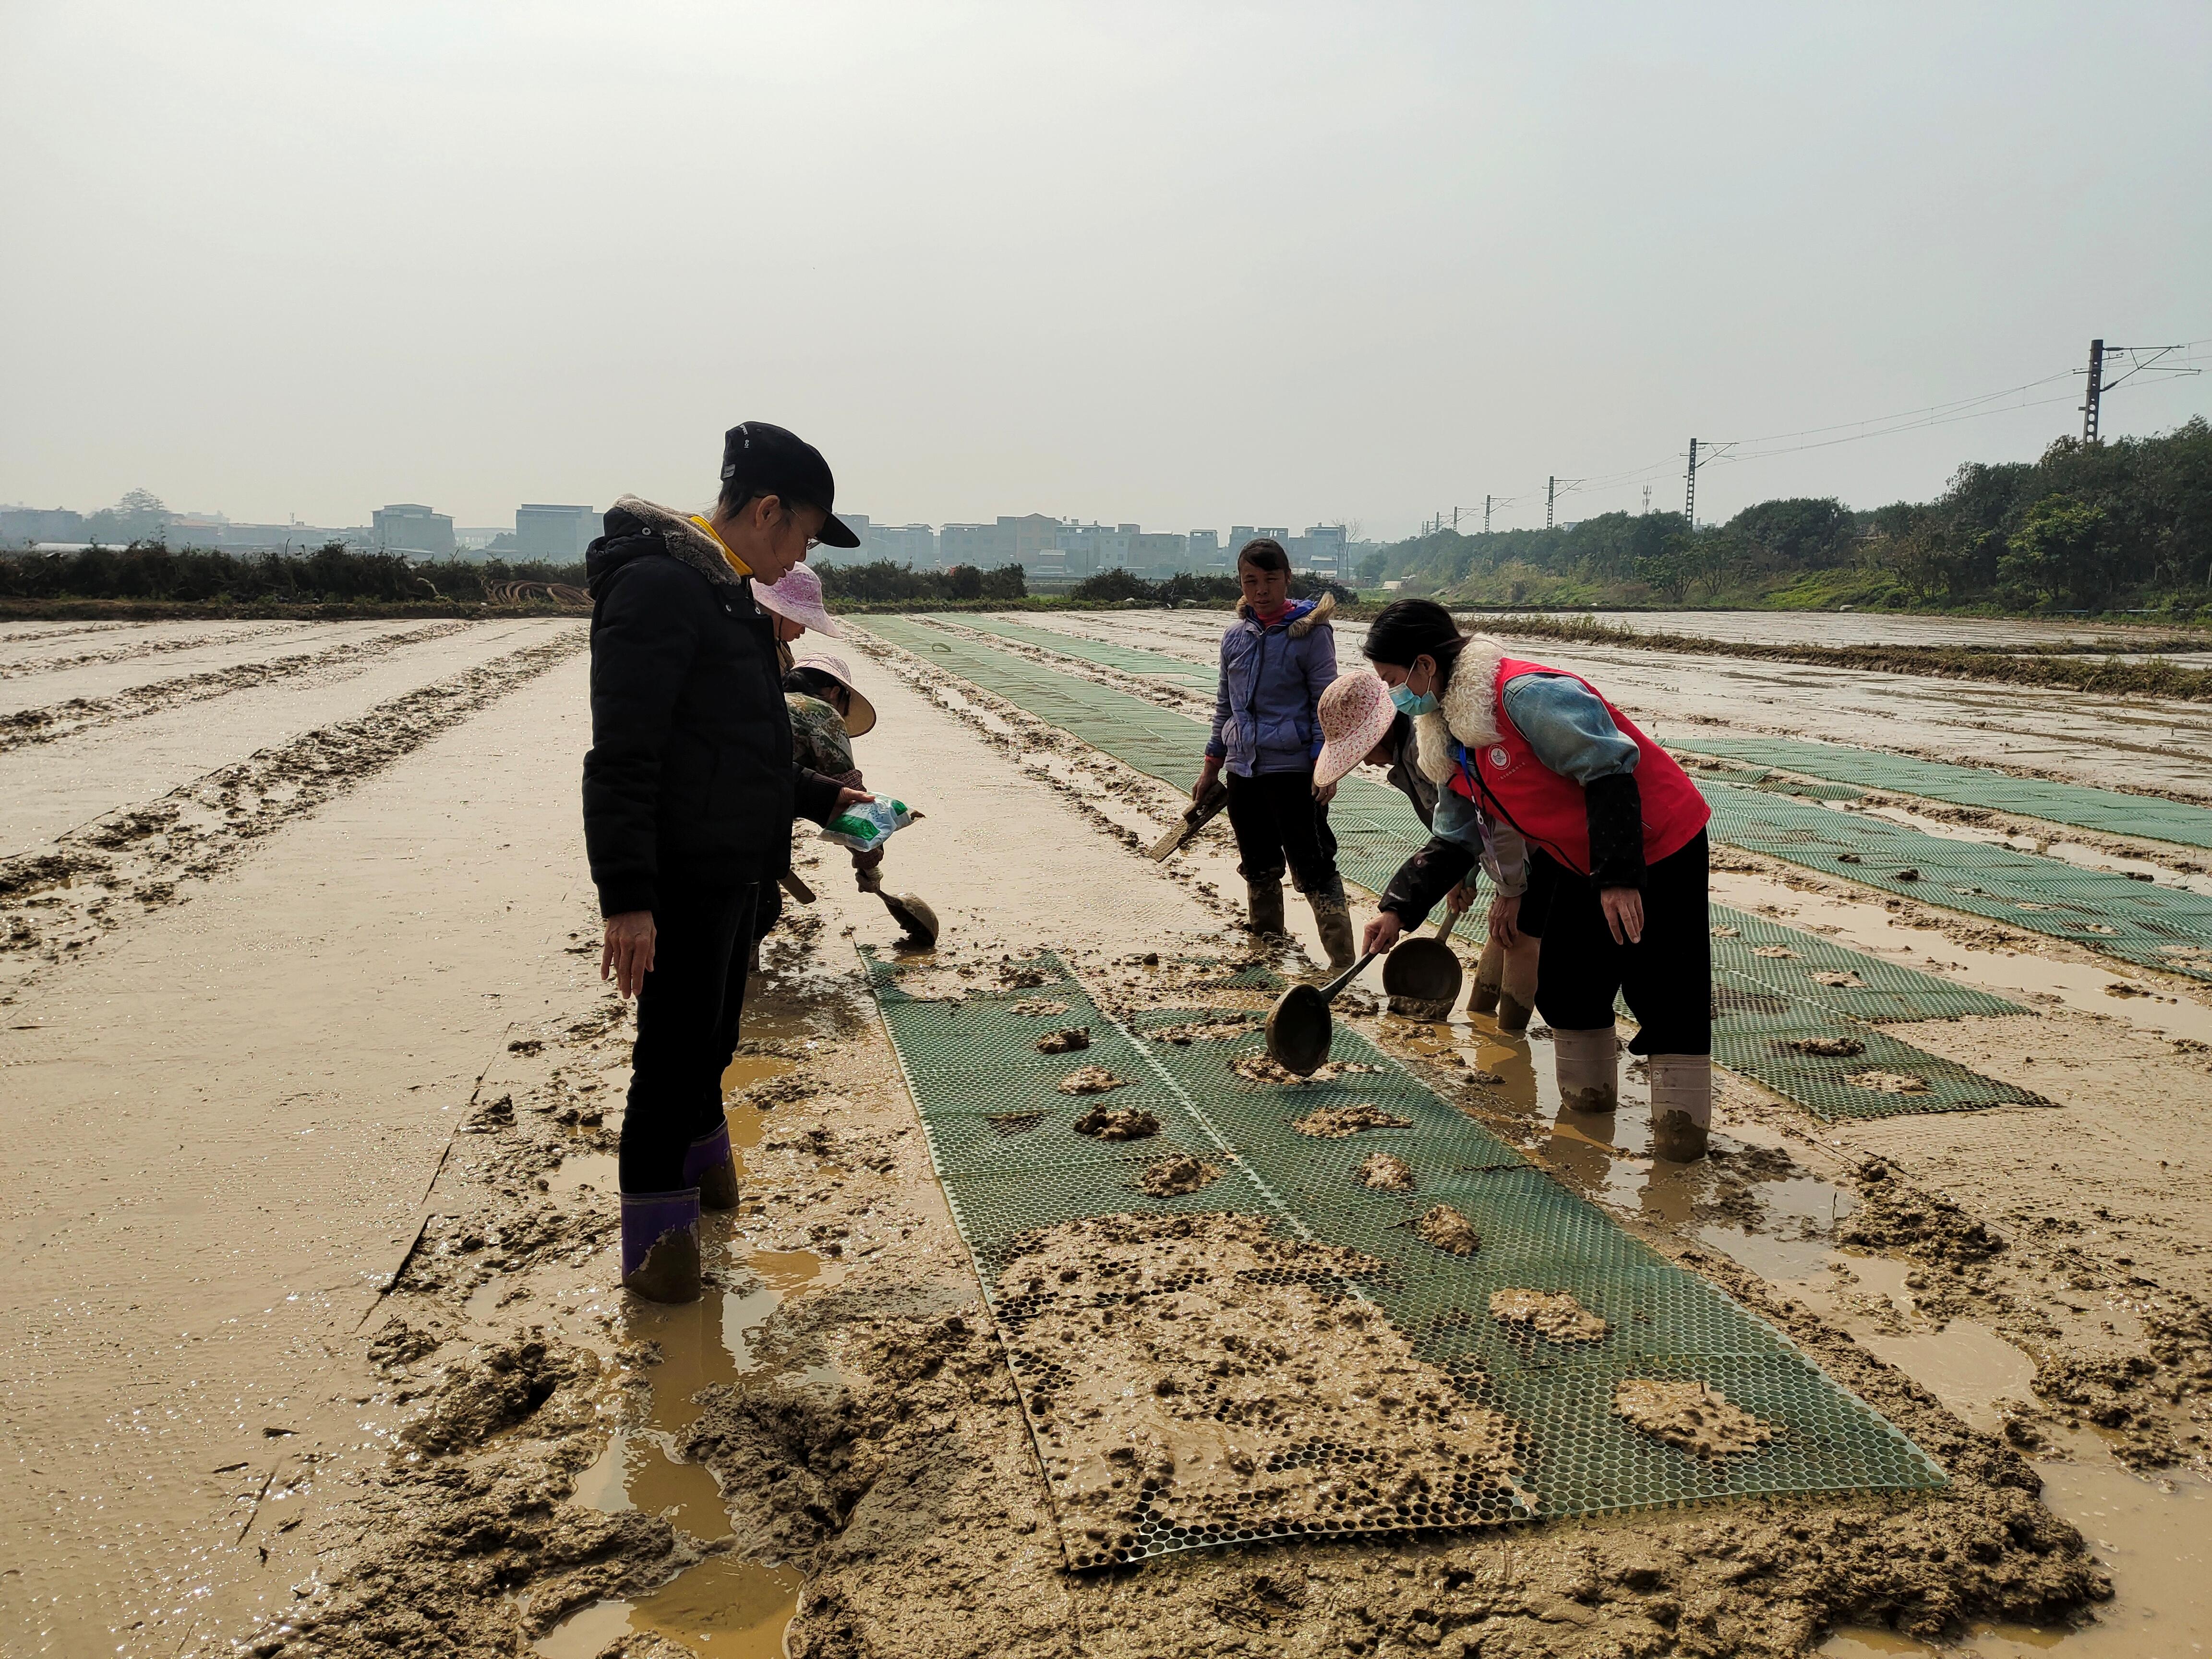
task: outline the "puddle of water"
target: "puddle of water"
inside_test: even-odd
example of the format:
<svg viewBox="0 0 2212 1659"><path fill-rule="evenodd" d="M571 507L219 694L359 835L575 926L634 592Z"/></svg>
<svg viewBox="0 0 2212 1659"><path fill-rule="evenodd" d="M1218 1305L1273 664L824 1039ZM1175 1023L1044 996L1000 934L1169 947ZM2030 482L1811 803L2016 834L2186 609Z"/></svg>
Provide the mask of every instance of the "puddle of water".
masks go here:
<svg viewBox="0 0 2212 1659"><path fill-rule="evenodd" d="M1842 1326L1856 1342L1930 1391L1972 1427L1993 1433L2002 1425L1996 1401L2029 1399L2035 1364L2029 1355L1978 1321L1952 1319L1940 1330L1912 1330L1902 1334L1883 1332L1838 1299L1845 1291L1885 1298L1903 1315L1911 1316L1914 1302L1905 1284L1911 1264L1881 1257L1857 1255L1824 1251L1825 1272L1784 1285L1816 1312Z"/></svg>
<svg viewBox="0 0 2212 1659"><path fill-rule="evenodd" d="M798 1609L801 1577L790 1567L717 1555L692 1567L660 1589L635 1601L607 1600L579 1612L532 1646L545 1659L593 1659L609 1644L625 1634L651 1632L708 1659L781 1659L786 1629Z"/></svg>
<svg viewBox="0 0 2212 1659"><path fill-rule="evenodd" d="M611 1204L619 1205L617 1160L614 1154L592 1152L567 1154L558 1167L546 1177L549 1194L559 1198L572 1198L588 1191Z"/></svg>
<svg viewBox="0 0 2212 1659"><path fill-rule="evenodd" d="M1959 1644L1939 1649L1882 1631L1840 1631L1817 1651L1826 1659L1891 1659L1894 1656L1948 1656L1974 1659L2197 1659L2212 1649L2212 1486L2191 1476L2161 1483L2141 1479L2106 1462L2039 1463L2046 1505L2081 1528L2098 1559L2112 1570L2116 1599L2099 1611L2096 1622L2079 1630L2010 1625L1977 1625Z"/></svg>
<svg viewBox="0 0 2212 1659"><path fill-rule="evenodd" d="M631 1510L666 1515L674 1525L700 1538L711 1540L728 1532L726 1511L714 1478L703 1465L674 1461L659 1437L617 1431L596 1462L578 1479L575 1500L608 1513Z"/></svg>

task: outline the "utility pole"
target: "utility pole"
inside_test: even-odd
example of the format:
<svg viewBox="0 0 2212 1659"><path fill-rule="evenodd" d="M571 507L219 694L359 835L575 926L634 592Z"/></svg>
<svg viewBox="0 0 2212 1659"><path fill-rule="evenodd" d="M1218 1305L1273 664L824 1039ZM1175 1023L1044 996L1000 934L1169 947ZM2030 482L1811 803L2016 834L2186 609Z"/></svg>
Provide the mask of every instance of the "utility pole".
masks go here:
<svg viewBox="0 0 2212 1659"><path fill-rule="evenodd" d="M1685 514L1688 527L1693 532L1695 528L1694 512L1694 486L1698 459L1698 441L1693 437L1690 441L1687 471L1686 477L1686 503Z"/></svg>
<svg viewBox="0 0 2212 1659"><path fill-rule="evenodd" d="M2085 402L2081 408L2085 416L2082 437L2085 444L2099 442L2099 429L2106 342L2100 337L2091 341Z"/></svg>
<svg viewBox="0 0 2212 1659"><path fill-rule="evenodd" d="M1453 532L1456 535L1458 532L1460 508L1455 506L1452 510L1452 526Z"/></svg>
<svg viewBox="0 0 2212 1659"><path fill-rule="evenodd" d="M1547 477L1547 529L1553 528L1557 480L1556 475Z"/></svg>
<svg viewBox="0 0 2212 1659"><path fill-rule="evenodd" d="M1643 485L1643 512L1647 517L1650 514L1652 489L1650 483Z"/></svg>
<svg viewBox="0 0 2212 1659"><path fill-rule="evenodd" d="M1484 515L1484 532L1486 536L1491 534L1492 495L1486 495Z"/></svg>

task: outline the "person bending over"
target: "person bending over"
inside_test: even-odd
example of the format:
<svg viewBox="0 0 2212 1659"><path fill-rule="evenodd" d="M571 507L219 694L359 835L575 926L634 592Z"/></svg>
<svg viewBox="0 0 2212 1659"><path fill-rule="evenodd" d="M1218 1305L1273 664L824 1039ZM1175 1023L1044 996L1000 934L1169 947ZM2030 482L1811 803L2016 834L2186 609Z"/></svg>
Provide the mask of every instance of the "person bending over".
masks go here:
<svg viewBox="0 0 2212 1659"><path fill-rule="evenodd" d="M1342 969L1354 960L1351 921L1328 819L1328 790L1316 789L1313 767L1322 743L1317 701L1337 674L1333 627L1334 597L1291 601L1288 555L1273 538L1248 542L1237 557L1242 594L1236 622L1224 635L1212 727L1193 799L1201 800L1226 770L1230 817L1247 887L1249 922L1255 933L1279 935L1285 931L1281 884L1285 868L1311 907L1332 969Z"/></svg>
<svg viewBox="0 0 2212 1659"><path fill-rule="evenodd" d="M1453 814L1450 824L1457 838L1441 833L1436 822L1441 788L1419 768L1414 721L1395 704L1411 699L1403 687L1390 688L1371 672L1341 675L1322 696L1317 710L1325 741L1315 770L1318 786L1333 787L1362 761L1385 769L1389 782L1406 796L1431 837L1396 872L1381 896L1377 917L1365 928L1361 949L1367 953L1389 952L1405 929L1418 927L1440 899L1455 918L1472 903L1477 865L1489 875L1494 891L1518 897L1527 888L1526 848L1517 832L1480 815ZM1501 1031L1525 1030L1533 1006L1538 945L1524 906L1517 932L1492 930L1478 968L1472 1012L1494 1014Z"/></svg>
<svg viewBox="0 0 2212 1659"><path fill-rule="evenodd" d="M1711 1118L1711 986L1706 803L1677 763L1580 677L1510 655L1495 638L1462 635L1447 611L1429 600L1404 599L1386 607L1371 625L1362 648L1384 681L1408 694L1422 771L1440 786L1437 826L1477 810L1518 830L1531 850L1528 898L1493 900L1493 927L1512 926L1524 902L1542 914L1535 1006L1555 1031L1555 1060L1563 1102L1577 1109L1609 1111L1618 1101L1613 998L1623 995L1640 1026L1631 1051L1649 1057L1655 1152L1681 1162L1704 1156Z"/></svg>

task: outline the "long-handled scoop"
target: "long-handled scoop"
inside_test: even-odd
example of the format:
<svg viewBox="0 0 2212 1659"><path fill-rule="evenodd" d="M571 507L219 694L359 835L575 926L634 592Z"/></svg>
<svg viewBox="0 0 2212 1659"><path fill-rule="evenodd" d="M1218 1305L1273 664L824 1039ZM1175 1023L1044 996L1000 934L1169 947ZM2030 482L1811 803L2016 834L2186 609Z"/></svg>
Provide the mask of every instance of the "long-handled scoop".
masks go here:
<svg viewBox="0 0 2212 1659"><path fill-rule="evenodd" d="M1396 1012L1398 1004L1442 1006L1442 1013L1448 1013L1463 983L1463 972L1457 956L1444 941L1460 918L1452 915L1438 924L1433 936L1403 938L1389 954L1383 967L1383 988Z"/></svg>
<svg viewBox="0 0 2212 1659"><path fill-rule="evenodd" d="M1303 983L1292 986L1279 999L1266 1021L1266 1042L1270 1055L1285 1069L1302 1076L1310 1075L1327 1056L1333 1040L1333 1024L1328 1002L1375 960L1377 953L1369 951L1336 979L1320 988Z"/></svg>
<svg viewBox="0 0 2212 1659"><path fill-rule="evenodd" d="M932 908L918 896L910 893L895 895L884 890L878 869L872 867L860 873L859 884L863 890L874 893L884 901L891 916L908 938L926 947L933 946L939 936L939 926Z"/></svg>

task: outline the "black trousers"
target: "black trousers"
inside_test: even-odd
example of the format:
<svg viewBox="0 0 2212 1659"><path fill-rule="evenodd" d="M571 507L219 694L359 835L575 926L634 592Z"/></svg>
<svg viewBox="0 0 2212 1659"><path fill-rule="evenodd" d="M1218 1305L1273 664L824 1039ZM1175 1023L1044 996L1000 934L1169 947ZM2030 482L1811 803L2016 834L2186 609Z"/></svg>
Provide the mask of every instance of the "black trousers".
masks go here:
<svg viewBox="0 0 2212 1659"><path fill-rule="evenodd" d="M1613 1024L1616 993L1624 997L1641 1029L1629 1046L1634 1054L1706 1054L1711 1051L1711 1003L1708 843L1702 830L1686 846L1647 867L1644 895L1644 927L1641 944L1624 945L1614 941L1591 880L1532 848L1530 890L1522 909L1532 915L1541 939L1535 1006L1547 1024L1561 1030L1592 1030Z"/></svg>
<svg viewBox="0 0 2212 1659"><path fill-rule="evenodd" d="M619 1183L625 1194L661 1193L678 1189L685 1152L691 1142L710 1133L723 1122L721 1080L738 1042L758 884L708 884L664 878L655 913L655 966L645 977L637 1001L638 1032L619 1147Z"/></svg>
<svg viewBox="0 0 2212 1659"><path fill-rule="evenodd" d="M1279 882L1287 866L1296 888L1308 896L1331 891L1337 882L1336 842L1328 823L1328 805L1313 799L1313 772L1309 769L1293 772L1272 772L1248 777L1226 774L1227 810L1240 855L1240 873L1252 883Z"/></svg>

